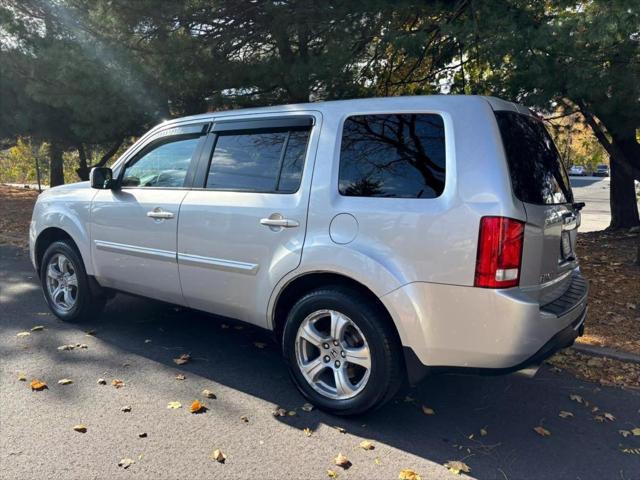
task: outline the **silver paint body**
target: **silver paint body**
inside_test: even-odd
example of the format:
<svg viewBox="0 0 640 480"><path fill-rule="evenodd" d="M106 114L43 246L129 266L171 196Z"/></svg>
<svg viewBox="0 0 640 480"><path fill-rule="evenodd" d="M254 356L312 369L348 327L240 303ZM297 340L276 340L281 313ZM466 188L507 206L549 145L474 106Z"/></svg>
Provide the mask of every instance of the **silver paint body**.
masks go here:
<svg viewBox="0 0 640 480"><path fill-rule="evenodd" d="M495 368L510 367L528 358L556 333L573 322L577 312L558 319L539 308L565 292L572 274L580 274L576 261L559 266L557 253L565 205L543 206L524 204L513 195L506 159L493 110L510 110L530 114L526 108L493 98L468 96L424 96L338 101L213 113L163 123L143 137L114 164L114 173L151 140L178 126L226 119L258 119L281 116L312 115L314 120L300 189L294 195L165 188L124 188L118 191L91 189L87 182L52 188L40 196L34 210L30 233L32 260L37 236L50 226L65 230L77 244L88 271L101 285L227 316L272 329L275 306L281 291L294 279L312 272L331 272L344 275L364 285L378 297L389 311L404 345L412 348L423 364ZM347 117L365 113L437 113L444 119L446 148L446 183L441 197L430 199L342 197L338 191L338 170L342 125ZM523 260L520 287L501 290L473 288L480 217L498 215L526 221ZM300 224L292 228L271 227L260 222L275 213ZM147 212L171 212L172 218L147 217ZM574 242L579 214L570 233Z"/></svg>

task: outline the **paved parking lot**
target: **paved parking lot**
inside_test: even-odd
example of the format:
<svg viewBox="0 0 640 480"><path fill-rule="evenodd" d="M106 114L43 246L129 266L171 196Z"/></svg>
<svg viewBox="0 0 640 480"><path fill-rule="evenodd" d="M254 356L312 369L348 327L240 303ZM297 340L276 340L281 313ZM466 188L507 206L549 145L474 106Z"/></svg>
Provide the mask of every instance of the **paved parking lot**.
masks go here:
<svg viewBox="0 0 640 480"><path fill-rule="evenodd" d="M463 460L471 469L469 476L482 479L601 478L640 479L640 457L621 451L625 448L640 448L640 437L623 437L617 432L640 426L640 393L601 387L543 367L535 379L516 377L435 376L374 413L355 418L338 418L316 410L307 413L300 408L305 402L290 382L276 345L261 331L191 311L120 294L101 317L85 325L67 325L49 315L27 258L16 249L0 246L0 477L8 479L137 478L143 479L262 478L272 479L327 478L327 469L335 470L344 479L397 479L400 469L411 468L425 479L455 478L443 465L450 460ZM209 410L203 414L189 414L188 407L194 399L204 400ZM47 381L49 390L33 393L27 384L33 377ZM347 471L333 465L333 459L341 452L353 463ZM616 417L614 421L596 422L593 406ZM229 457L224 465L216 462L209 455L218 447ZM171 361L182 353L191 353L192 361L180 367ZM20 339L16 334L41 324L45 329ZM279 406L297 415L276 418L271 413ZM62 344L87 344L87 349L57 350ZM363 439L372 441L376 449L367 452L358 446ZM123 457L137 462L126 470L117 465ZM200 393L205 388L215 392L217 399L203 399ZM532 430L540 425L552 434L544 438ZM84 435L71 428L78 423L88 426ZM124 387L117 389L110 384L113 379L124 380ZM436 415L424 415L421 405L434 409ZM167 409L168 402L181 402L181 409ZM64 377L74 381L69 386L56 383ZM570 395L578 395L591 406L570 399ZM570 411L574 417L560 418L559 411ZM25 372L28 382L18 381L19 372ZM98 377L107 380L108 385L97 385ZM122 406L131 406L131 412L121 412ZM313 432L308 438L304 433L305 427Z"/></svg>

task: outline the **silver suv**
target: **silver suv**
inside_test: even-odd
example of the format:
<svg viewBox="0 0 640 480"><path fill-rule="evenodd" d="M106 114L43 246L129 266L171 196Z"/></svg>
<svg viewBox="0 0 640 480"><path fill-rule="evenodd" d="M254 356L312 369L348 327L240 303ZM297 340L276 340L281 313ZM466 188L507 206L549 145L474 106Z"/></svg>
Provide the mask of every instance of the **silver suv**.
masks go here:
<svg viewBox="0 0 640 480"><path fill-rule="evenodd" d="M574 203L569 182L554 145L540 120L523 107L494 98L466 96L426 96L339 101L212 113L164 122L142 137L110 168L93 169L90 181L51 189L38 197L30 230L31 256L50 308L62 320L79 321L97 314L114 291L128 292L237 319L274 331L299 391L317 406L341 415L363 412L390 399L406 379L413 384L429 372L468 369L490 372L510 372L532 365L573 342L583 331L588 286L580 273L574 249L581 205Z"/></svg>

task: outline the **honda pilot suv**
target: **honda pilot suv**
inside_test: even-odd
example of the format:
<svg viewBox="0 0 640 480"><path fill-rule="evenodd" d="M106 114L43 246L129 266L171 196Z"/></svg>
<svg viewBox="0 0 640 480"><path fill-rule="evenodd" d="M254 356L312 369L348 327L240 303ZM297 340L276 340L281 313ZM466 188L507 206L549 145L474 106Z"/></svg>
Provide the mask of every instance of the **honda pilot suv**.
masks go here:
<svg viewBox="0 0 640 480"><path fill-rule="evenodd" d="M50 308L61 320L78 321L96 316L114 291L127 292L237 319L275 332L295 384L311 403L337 414L355 414L376 407L393 397L404 380L414 383L430 372L470 369L487 372L509 372L535 365L582 334L587 304L587 285L580 272L574 249L581 205L574 202L568 178L555 147L542 122L526 108L494 98L467 96L421 96L337 101L212 113L164 122L142 137L111 168L94 168L90 181L49 189L37 199L30 230L30 254Z"/></svg>

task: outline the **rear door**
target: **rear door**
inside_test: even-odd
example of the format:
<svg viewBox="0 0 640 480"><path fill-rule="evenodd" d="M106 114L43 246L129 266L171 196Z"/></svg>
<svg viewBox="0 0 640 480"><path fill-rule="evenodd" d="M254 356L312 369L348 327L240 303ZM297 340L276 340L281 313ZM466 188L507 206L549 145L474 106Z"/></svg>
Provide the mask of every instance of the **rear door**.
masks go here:
<svg viewBox="0 0 640 480"><path fill-rule="evenodd" d="M318 128L314 116L310 114L290 117L275 117L247 120L243 119L214 122L208 141L210 154L202 157L196 182L200 188L189 191L181 205L178 235L178 262L182 288L187 304L192 307L262 325L266 323L266 309L269 297L276 283L299 264L305 236L309 191Z"/></svg>
<svg viewBox="0 0 640 480"><path fill-rule="evenodd" d="M501 134L511 177L513 191L517 198L523 202L527 217L522 264L521 287L538 287L540 304L550 303L565 291L571 279L569 274L577 265L575 247L577 231L580 221L580 213L574 206L569 179L553 141L540 120L532 116L510 111L497 111L495 114Z"/></svg>

